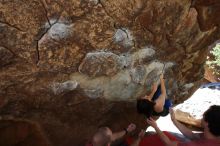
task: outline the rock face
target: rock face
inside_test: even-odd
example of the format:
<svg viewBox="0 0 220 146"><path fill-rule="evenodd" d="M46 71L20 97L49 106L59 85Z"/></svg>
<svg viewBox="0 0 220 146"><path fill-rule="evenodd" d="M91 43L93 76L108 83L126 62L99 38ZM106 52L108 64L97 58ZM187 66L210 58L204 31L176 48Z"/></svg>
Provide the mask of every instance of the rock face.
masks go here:
<svg viewBox="0 0 220 146"><path fill-rule="evenodd" d="M0 136L1 134L0 145L21 145L26 146L24 145L41 146L50 146L50 142L47 139L39 125L36 123L31 122L29 121L21 120L17 120L7 119L9 120L4 119L0 121L1 128L0 126L1 131Z"/></svg>
<svg viewBox="0 0 220 146"><path fill-rule="evenodd" d="M0 113L2 118L10 116L15 119L27 119L38 123L45 130L45 135L52 145L62 146L77 145L83 145L99 125L108 125L114 130L123 128L131 121L143 128L143 116L136 114L135 103L136 98L149 92L151 83L158 82L159 75L164 69L166 80L168 96L176 102L181 102L188 98L202 82L203 74L203 64L206 59L208 48L215 41L219 39L220 32L218 15L220 11L220 0L198 0L194 1L188 0L165 0L161 1L149 0L113 0L109 1L105 0L61 0L57 1L53 0L0 0Z"/></svg>

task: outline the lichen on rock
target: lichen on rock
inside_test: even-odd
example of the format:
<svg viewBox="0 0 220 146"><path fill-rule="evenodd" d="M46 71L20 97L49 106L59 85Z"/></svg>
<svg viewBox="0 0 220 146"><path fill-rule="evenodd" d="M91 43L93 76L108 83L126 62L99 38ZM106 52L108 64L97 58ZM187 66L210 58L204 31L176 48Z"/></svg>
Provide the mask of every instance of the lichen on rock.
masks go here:
<svg viewBox="0 0 220 146"><path fill-rule="evenodd" d="M114 42L119 44L120 45L121 45L126 48L131 48L134 44L134 40L132 39L134 39L129 30L124 28L119 28L121 29L117 29L113 38Z"/></svg>
<svg viewBox="0 0 220 146"><path fill-rule="evenodd" d="M107 76L112 76L116 74L116 73L120 71L124 65L123 64L121 61L119 56L115 54L110 52L105 52L104 51L100 52L88 53L79 67L79 72L95 77L100 76L106 75Z"/></svg>
<svg viewBox="0 0 220 146"><path fill-rule="evenodd" d="M74 90L78 87L78 83L74 81L65 81L67 82L59 83L53 83L51 86L51 88L54 94L57 95L61 94L61 93L63 94Z"/></svg>

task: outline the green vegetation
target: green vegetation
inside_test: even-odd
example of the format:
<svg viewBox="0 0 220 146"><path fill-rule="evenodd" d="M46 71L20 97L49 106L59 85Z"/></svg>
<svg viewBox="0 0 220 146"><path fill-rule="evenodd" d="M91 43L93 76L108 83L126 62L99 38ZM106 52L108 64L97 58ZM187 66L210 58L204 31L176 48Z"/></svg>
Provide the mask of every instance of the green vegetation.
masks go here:
<svg viewBox="0 0 220 146"><path fill-rule="evenodd" d="M214 72L215 73L213 74L220 75L220 42L219 44L215 44L217 45L212 49L214 50L210 51L211 55L211 57L208 57L208 61L206 63Z"/></svg>

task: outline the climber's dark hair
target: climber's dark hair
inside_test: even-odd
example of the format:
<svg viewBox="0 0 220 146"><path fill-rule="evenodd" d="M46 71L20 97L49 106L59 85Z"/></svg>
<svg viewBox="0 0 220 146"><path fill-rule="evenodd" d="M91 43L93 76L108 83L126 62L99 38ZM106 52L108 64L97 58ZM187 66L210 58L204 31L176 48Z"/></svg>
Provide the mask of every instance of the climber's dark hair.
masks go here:
<svg viewBox="0 0 220 146"><path fill-rule="evenodd" d="M150 101L146 99L138 99L137 102L137 109L138 113L143 114L148 118L151 116L152 116L153 110L154 112L154 107L155 103Z"/></svg>
<svg viewBox="0 0 220 146"><path fill-rule="evenodd" d="M210 132L214 135L216 136L220 136L220 123L219 125L220 121L220 106L214 105L212 106L205 112L203 116L205 121L208 123L208 127Z"/></svg>

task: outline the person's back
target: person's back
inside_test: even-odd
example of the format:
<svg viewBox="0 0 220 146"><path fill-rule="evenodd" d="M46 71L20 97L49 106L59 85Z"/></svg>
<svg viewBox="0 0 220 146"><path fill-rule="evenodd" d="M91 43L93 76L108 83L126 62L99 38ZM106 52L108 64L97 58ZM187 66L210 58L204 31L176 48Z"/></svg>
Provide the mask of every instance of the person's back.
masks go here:
<svg viewBox="0 0 220 146"><path fill-rule="evenodd" d="M202 125L204 129L204 133L198 135L198 138L192 140L192 141L185 143L179 143L178 146L220 146L220 117L220 106L214 105L213 105L204 113L202 121Z"/></svg>
<svg viewBox="0 0 220 146"><path fill-rule="evenodd" d="M170 111L171 120L172 120L174 124L186 138L190 139L190 141L188 142L179 142L171 141L160 129L154 119L150 117L150 118L147 119L147 123L154 128L156 132L159 137L163 142L166 146L220 146L220 106L218 105L212 105L203 115L203 117L201 121L202 127L204 128L203 133L199 134L198 133L194 133L193 131L182 124L176 120L174 112L171 108ZM133 142L132 146L139 146L140 140L141 142L141 137L140 137L134 142Z"/></svg>
<svg viewBox="0 0 220 146"><path fill-rule="evenodd" d="M206 139L203 138L193 141L183 143L179 143L178 146L220 146L220 141L215 139L214 140L212 139Z"/></svg>

